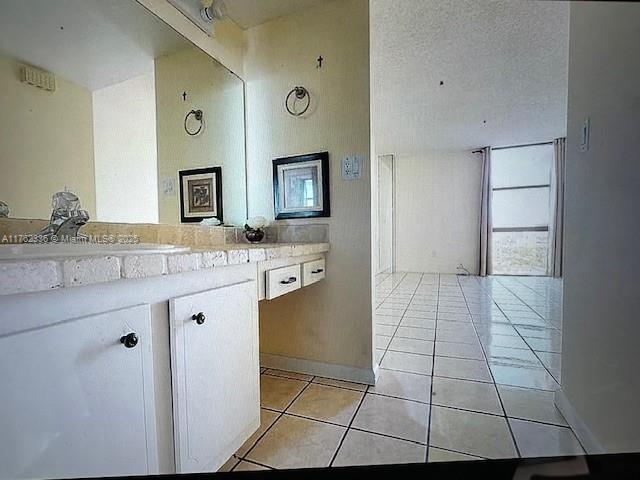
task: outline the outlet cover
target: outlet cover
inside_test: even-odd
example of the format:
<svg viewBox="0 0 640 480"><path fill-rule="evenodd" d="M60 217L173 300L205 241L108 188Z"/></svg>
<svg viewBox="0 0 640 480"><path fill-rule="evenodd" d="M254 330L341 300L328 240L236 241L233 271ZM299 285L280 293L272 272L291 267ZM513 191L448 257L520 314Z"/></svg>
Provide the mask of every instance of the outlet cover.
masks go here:
<svg viewBox="0 0 640 480"><path fill-rule="evenodd" d="M342 180L355 180L360 179L362 175L363 163L364 161L362 156L356 155L351 155L343 158L341 163L342 171Z"/></svg>

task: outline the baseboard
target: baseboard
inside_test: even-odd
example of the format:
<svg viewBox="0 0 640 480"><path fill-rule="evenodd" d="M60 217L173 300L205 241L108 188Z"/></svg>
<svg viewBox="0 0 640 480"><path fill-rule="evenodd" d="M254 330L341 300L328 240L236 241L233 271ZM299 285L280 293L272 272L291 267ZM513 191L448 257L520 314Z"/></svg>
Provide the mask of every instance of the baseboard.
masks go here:
<svg viewBox="0 0 640 480"><path fill-rule="evenodd" d="M573 406L562 390L556 390L554 400L556 406L560 411L578 438L586 452L589 454L602 454L606 452L600 443L587 426L577 413Z"/></svg>
<svg viewBox="0 0 640 480"><path fill-rule="evenodd" d="M261 353L260 358L261 367L271 368L318 376L364 384L375 385L378 374L378 365L370 368L364 368L320 362L311 360Z"/></svg>

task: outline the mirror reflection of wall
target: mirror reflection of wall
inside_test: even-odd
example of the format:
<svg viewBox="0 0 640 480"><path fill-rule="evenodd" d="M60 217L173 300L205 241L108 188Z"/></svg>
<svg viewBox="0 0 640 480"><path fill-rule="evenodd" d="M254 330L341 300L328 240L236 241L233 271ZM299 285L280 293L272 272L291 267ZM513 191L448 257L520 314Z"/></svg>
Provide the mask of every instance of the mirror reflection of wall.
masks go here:
<svg viewBox="0 0 640 480"><path fill-rule="evenodd" d="M35 0L3 0L0 4L0 160L0 200L8 204L13 218L50 218L52 193L67 189L76 193L93 221L141 223L180 223L179 171L205 167L222 167L224 220L228 224L242 224L246 216L246 180L244 146L244 98L242 81L135 2L105 2L98 0L69 0L62 2ZM192 109L203 110L204 128L197 136L189 136L184 129L184 116ZM35 72L54 80L55 89L48 91L23 81L25 66L35 67Z"/></svg>

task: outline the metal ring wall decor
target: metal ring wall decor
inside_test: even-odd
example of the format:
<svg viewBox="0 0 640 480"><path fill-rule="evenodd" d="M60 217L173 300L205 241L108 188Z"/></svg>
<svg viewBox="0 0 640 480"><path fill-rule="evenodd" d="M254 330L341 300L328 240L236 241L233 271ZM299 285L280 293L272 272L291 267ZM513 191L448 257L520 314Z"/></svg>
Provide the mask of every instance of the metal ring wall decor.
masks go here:
<svg viewBox="0 0 640 480"><path fill-rule="evenodd" d="M300 116L304 114L308 109L310 105L310 93L305 87L301 86L295 86L288 94L285 101L285 106L289 114L293 116ZM295 97L293 103L294 105L296 100L300 100L307 99L306 104L302 110L295 112L290 106L290 100L293 94Z"/></svg>
<svg viewBox="0 0 640 480"><path fill-rule="evenodd" d="M189 111L185 117L184 122L184 128L187 134L191 136L195 136L199 134L202 130L204 125L203 114L203 110L197 109L199 110L193 110ZM192 114L199 123L199 127L194 131L189 130L187 125L188 119Z"/></svg>

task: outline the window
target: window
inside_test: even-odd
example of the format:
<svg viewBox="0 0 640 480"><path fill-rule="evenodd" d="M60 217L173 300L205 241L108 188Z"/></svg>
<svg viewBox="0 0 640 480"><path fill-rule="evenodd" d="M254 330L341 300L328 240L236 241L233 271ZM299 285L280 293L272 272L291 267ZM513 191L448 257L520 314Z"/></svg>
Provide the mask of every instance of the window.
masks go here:
<svg viewBox="0 0 640 480"><path fill-rule="evenodd" d="M491 163L492 211L492 237L491 254L493 274L522 275L546 275L547 271L550 215L550 181L553 158L553 144L543 144L539 145L497 149L492 151Z"/></svg>

